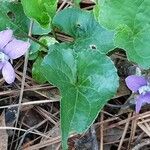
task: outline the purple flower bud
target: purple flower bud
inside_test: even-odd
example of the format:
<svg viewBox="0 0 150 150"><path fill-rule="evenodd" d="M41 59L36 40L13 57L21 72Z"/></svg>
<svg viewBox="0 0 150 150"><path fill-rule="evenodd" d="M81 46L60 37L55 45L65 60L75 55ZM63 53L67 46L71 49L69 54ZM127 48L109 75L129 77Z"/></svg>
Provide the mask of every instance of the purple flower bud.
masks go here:
<svg viewBox="0 0 150 150"><path fill-rule="evenodd" d="M3 77L8 84L11 84L15 79L15 73L14 69L9 61L20 57L25 54L29 47L30 47L30 43L15 39L13 36L13 31L9 29L0 32L0 68L2 71L2 73Z"/></svg>

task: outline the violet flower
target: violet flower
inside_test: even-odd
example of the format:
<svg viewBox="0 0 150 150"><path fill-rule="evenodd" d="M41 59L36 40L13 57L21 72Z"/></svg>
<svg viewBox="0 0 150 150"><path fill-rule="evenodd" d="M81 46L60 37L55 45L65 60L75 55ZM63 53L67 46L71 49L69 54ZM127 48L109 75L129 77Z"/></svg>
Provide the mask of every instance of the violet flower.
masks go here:
<svg viewBox="0 0 150 150"><path fill-rule="evenodd" d="M136 111L138 114L141 108L144 103L150 103L150 84L147 79L142 76L132 75L130 76L128 76L125 80L127 87L133 92L137 94L136 103Z"/></svg>
<svg viewBox="0 0 150 150"><path fill-rule="evenodd" d="M15 73L14 69L11 64L10 61L12 61L12 60L20 57L25 54L30 45L30 43L29 42L25 42L17 39L13 37L13 31L9 29L5 30L0 32L0 70L2 70L2 73L3 77L8 84L11 84L15 79Z"/></svg>

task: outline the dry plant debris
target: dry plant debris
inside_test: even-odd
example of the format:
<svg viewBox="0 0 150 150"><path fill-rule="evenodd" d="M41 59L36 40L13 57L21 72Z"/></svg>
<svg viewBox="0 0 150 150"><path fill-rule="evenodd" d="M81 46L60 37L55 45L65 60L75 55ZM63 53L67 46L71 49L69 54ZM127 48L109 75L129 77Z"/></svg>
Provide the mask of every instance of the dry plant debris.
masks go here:
<svg viewBox="0 0 150 150"><path fill-rule="evenodd" d="M8 148L10 150L61 150L60 120L60 108L59 104L60 98L59 90L55 87L48 84L38 84L31 78L31 69L32 63L28 62L26 55L25 59L21 57L18 62L14 61L16 76L16 81L10 85L6 84L2 78L0 81L0 100L1 104L0 107L1 111L0 122L0 149L5 150ZM135 69L133 65L128 62L124 54L117 52L111 56L119 71L120 77L120 86L116 95L104 108L97 118L90 129L85 133L80 135L75 133L71 135L68 142L69 146L69 150L97 150L101 147L101 150L138 150L142 149L145 150L149 148L150 144L150 115L149 106L145 106L139 114L134 113L132 101L129 97L131 93L127 88L124 81L125 77L129 75ZM56 35L59 41L70 41L74 40L70 36L57 32ZM93 1L87 0L83 0L81 6L85 9L92 9L94 5ZM64 0L59 2L57 11L59 11L65 7L72 5L72 1L66 1ZM4 108L7 111L11 108L18 108L17 118L10 115L5 115ZM30 29L29 33L30 37L32 32Z"/></svg>

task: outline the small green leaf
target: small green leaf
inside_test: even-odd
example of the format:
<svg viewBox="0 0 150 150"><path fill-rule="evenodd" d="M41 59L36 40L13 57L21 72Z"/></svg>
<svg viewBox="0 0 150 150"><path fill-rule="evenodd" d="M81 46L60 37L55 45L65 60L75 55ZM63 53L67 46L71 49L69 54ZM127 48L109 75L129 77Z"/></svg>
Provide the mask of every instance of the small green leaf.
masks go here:
<svg viewBox="0 0 150 150"><path fill-rule="evenodd" d="M37 83L41 83L41 84L46 82L46 79L42 72L42 68L41 70L42 66L41 66L43 59L43 57L39 56L38 57L34 63L32 69L32 75L33 79L35 79L35 81L39 82Z"/></svg>
<svg viewBox="0 0 150 150"><path fill-rule="evenodd" d="M29 22L28 18L26 17L23 11L22 5L19 3L2 2L1 1L0 12L0 30L3 30L7 28L10 28L15 31L14 32L18 34L18 33L21 34L28 32L28 28Z"/></svg>
<svg viewBox="0 0 150 150"><path fill-rule="evenodd" d="M30 53L29 56L29 60L35 60L38 56L38 51L37 51L33 53Z"/></svg>
<svg viewBox="0 0 150 150"><path fill-rule="evenodd" d="M78 50L89 49L89 48L93 49L97 49L103 53L106 53L111 50L114 49L114 45L113 41L114 33L105 29L99 25L99 23L95 20L93 15L90 12L81 10L82 9L74 8L68 8L64 10L63 10L56 14L56 15L53 20L53 26L57 27L58 28L64 32L70 35L75 38L74 44L74 48Z"/></svg>
<svg viewBox="0 0 150 150"><path fill-rule="evenodd" d="M51 24L51 19L54 15L56 11L57 5L57 0L30 0L31 1L27 0L21 0L24 10L26 14L29 18L32 18L36 20L42 27L46 28L50 28Z"/></svg>
<svg viewBox="0 0 150 150"><path fill-rule="evenodd" d="M61 123L62 137L63 149L66 150L67 148L67 140L70 133L75 132L81 133L87 130L92 123L93 123L99 112L104 106L110 98L114 96L118 86L118 77L113 63L107 56L102 54L98 51L84 50L80 52L76 53L71 49L63 49L58 46L50 50L49 54L45 57L42 66L43 74L44 74L48 82L58 87L60 90L62 98L61 101Z"/></svg>
<svg viewBox="0 0 150 150"><path fill-rule="evenodd" d="M106 27L112 30L115 30L116 32L115 42L116 46L125 49L127 53L128 59L134 62L139 64L141 67L148 68L150 67L150 52L149 48L150 38L150 10L150 1L148 0L102 0L104 1L100 1L99 8L100 6L99 18L98 18L100 23Z"/></svg>
<svg viewBox="0 0 150 150"><path fill-rule="evenodd" d="M42 36L39 40L40 42L44 44L44 45L48 47L58 42L55 38L47 36ZM42 47L38 50L40 51L47 52L47 49Z"/></svg>
<svg viewBox="0 0 150 150"><path fill-rule="evenodd" d="M31 43L29 54L29 60L33 60L37 58L38 56L39 49L40 45L37 43L33 41L29 42Z"/></svg>
<svg viewBox="0 0 150 150"><path fill-rule="evenodd" d="M33 41L32 40L29 54L29 59L32 60L36 59L38 56L38 55L45 54L46 56L47 52L47 49L43 46L42 46L39 44ZM39 40L40 43L48 47L58 42L59 41L55 41L57 40L53 38L48 36L42 36Z"/></svg>

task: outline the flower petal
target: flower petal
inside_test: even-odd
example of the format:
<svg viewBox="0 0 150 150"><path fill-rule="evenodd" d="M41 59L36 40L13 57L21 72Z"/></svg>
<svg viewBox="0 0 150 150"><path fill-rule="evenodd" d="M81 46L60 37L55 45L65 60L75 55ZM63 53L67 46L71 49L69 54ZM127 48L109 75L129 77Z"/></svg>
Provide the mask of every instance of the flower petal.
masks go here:
<svg viewBox="0 0 150 150"><path fill-rule="evenodd" d="M139 113L142 106L142 100L140 100L139 97L136 101L136 113Z"/></svg>
<svg viewBox="0 0 150 150"><path fill-rule="evenodd" d="M131 91L136 92L137 92L140 87L146 85L147 85L147 81L144 77L135 75L130 75L132 76L128 76L125 80L127 86Z"/></svg>
<svg viewBox="0 0 150 150"><path fill-rule="evenodd" d="M11 42L8 43L4 49L4 53L8 55L11 59L15 59L20 57L25 54L29 47L30 47L30 43L29 42L25 42L20 40L18 40L14 38Z"/></svg>
<svg viewBox="0 0 150 150"><path fill-rule="evenodd" d="M139 112L141 108L143 103L150 103L150 92L149 92L144 95L139 95L136 101L136 112L138 113Z"/></svg>
<svg viewBox="0 0 150 150"><path fill-rule="evenodd" d="M13 31L9 29L7 30L1 31L0 34L0 49L2 50L4 47L5 46L7 45L9 41L11 41L13 33Z"/></svg>
<svg viewBox="0 0 150 150"><path fill-rule="evenodd" d="M12 84L10 83L14 82L15 78L15 73L14 69L10 63L9 62L5 62L5 63L2 69L2 73L3 77L8 84Z"/></svg>

